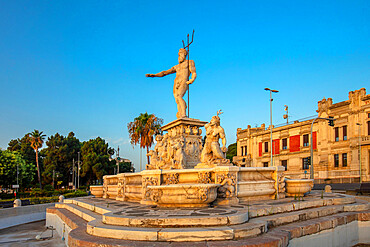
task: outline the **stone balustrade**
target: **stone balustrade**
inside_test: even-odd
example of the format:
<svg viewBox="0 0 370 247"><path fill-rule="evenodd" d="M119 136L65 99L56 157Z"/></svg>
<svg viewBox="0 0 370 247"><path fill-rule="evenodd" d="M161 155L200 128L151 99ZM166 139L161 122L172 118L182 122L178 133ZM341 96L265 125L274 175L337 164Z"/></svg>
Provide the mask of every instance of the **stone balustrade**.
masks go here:
<svg viewBox="0 0 370 247"><path fill-rule="evenodd" d="M216 197L216 204L232 204L240 201L247 201L268 199L281 198L285 198L285 184L283 176L284 167L247 167L225 166L219 166L211 168L160 170L145 170L138 173L123 173L116 175L110 175L104 176L103 197L123 201L139 202L143 204L157 204L156 201L165 204L164 200L155 196L163 195L163 191L170 187L172 192L182 194L184 186L197 187L208 187L201 184L213 184L218 185L211 190L205 189L201 193L209 194L209 198ZM176 206L181 206L180 201L176 200ZM210 195L216 191L217 196ZM184 205L190 205L184 201ZM206 203L211 203L208 199ZM184 185L182 186L173 186L175 185ZM172 202L175 199L171 197ZM153 194L155 190L156 195Z"/></svg>

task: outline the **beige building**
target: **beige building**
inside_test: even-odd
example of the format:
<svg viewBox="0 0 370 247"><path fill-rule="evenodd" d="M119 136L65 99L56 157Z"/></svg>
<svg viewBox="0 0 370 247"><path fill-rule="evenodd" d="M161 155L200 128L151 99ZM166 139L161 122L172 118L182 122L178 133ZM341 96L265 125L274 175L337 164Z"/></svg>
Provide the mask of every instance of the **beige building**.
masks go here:
<svg viewBox="0 0 370 247"><path fill-rule="evenodd" d="M313 118L303 120L277 127L272 128L272 148L270 141L270 127L266 128L264 123L260 127L252 128L249 124L247 129L238 128L237 133L237 155L233 160L236 165L249 167L254 166L260 167L271 166L271 147L273 151L273 166L280 165L286 168L285 175L294 178L310 177L309 164L311 141L311 124L312 128L313 162L315 183L323 183L328 180L334 183L345 183L360 182L360 175L363 182L370 182L370 95L366 95L366 88L349 92L349 100L333 104L332 98L324 99L318 102L317 117L323 118L334 117L334 126L329 126L328 120L317 119L312 126Z"/></svg>

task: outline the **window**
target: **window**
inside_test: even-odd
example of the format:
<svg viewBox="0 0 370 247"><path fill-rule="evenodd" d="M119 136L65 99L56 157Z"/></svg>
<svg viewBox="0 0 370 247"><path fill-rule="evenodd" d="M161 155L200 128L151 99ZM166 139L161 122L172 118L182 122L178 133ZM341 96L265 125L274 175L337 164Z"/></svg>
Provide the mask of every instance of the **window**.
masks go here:
<svg viewBox="0 0 370 247"><path fill-rule="evenodd" d="M368 135L370 135L370 120L368 123L367 121L368 129Z"/></svg>
<svg viewBox="0 0 370 247"><path fill-rule="evenodd" d="M285 171L287 171L287 160L282 160L281 162L281 166L285 167Z"/></svg>
<svg viewBox="0 0 370 247"><path fill-rule="evenodd" d="M339 167L339 154L334 154L334 167Z"/></svg>
<svg viewBox="0 0 370 247"><path fill-rule="evenodd" d="M268 142L265 142L264 145L265 152L268 152Z"/></svg>
<svg viewBox="0 0 370 247"><path fill-rule="evenodd" d="M343 140L347 140L347 126L343 126Z"/></svg>
<svg viewBox="0 0 370 247"><path fill-rule="evenodd" d="M342 165L343 167L347 167L347 153L343 153L342 156Z"/></svg>
<svg viewBox="0 0 370 247"><path fill-rule="evenodd" d="M266 167L268 167L268 162L263 162L263 166Z"/></svg>
<svg viewBox="0 0 370 247"><path fill-rule="evenodd" d="M310 135L306 134L304 135L303 136L303 146L305 147L309 146L309 136Z"/></svg>
<svg viewBox="0 0 370 247"><path fill-rule="evenodd" d="M247 155L247 146L242 146L241 149L241 156L243 156Z"/></svg>
<svg viewBox="0 0 370 247"><path fill-rule="evenodd" d="M309 169L309 157L305 157L307 158L302 158L302 169L305 170Z"/></svg>
<svg viewBox="0 0 370 247"><path fill-rule="evenodd" d="M337 127L335 127L335 142L338 142L339 140L339 128Z"/></svg>
<svg viewBox="0 0 370 247"><path fill-rule="evenodd" d="M285 139L282 139L282 148L283 150L287 150L287 138L283 138Z"/></svg>

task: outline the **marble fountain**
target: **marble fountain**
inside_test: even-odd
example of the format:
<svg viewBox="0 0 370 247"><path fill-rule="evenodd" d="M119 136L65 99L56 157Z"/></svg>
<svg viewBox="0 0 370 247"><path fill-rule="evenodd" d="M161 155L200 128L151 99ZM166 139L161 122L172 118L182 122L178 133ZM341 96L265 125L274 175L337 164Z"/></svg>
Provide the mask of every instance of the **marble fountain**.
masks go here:
<svg viewBox="0 0 370 247"><path fill-rule="evenodd" d="M284 179L284 170L283 166L265 167L236 167L224 156L227 150L225 130L221 127L220 111L208 122L186 117L186 103L182 98L189 86L196 79L195 62L186 60L187 50L179 49L179 64L166 71L155 74L147 74L147 77L160 77L176 72L174 94L178 110L177 119L161 127L165 135L156 135L156 146L149 152L150 162L143 171L104 176L103 186L91 186L92 196L83 198L67 199L47 210L46 225L53 225L69 246L179 246L267 246L326 246L329 242L336 246L347 246L369 241L370 219L369 203L352 196L320 192L311 192L313 180ZM201 136L204 128L205 142ZM332 236L343 236L336 239Z"/></svg>

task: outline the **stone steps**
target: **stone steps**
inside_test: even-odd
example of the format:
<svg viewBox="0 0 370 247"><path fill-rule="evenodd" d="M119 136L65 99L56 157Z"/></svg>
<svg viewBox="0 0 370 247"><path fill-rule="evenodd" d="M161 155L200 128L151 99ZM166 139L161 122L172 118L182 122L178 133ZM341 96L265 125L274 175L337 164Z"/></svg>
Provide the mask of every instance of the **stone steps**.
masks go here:
<svg viewBox="0 0 370 247"><path fill-rule="evenodd" d="M62 204L57 204L56 207L66 209L87 221L87 233L94 236L107 238L128 240L129 241L172 241L176 242L189 241L207 241L241 239L253 237L269 232L269 229L297 222L303 222L348 211L362 211L370 209L370 204L361 202L351 203L356 201L345 197L344 196L343 200L329 201L322 200L306 202L305 201L285 203L284 205L272 206L272 210L268 208L263 211L257 208L251 210L256 215L247 222L244 217L243 221L241 216L248 215L248 211L235 215L235 219L228 222L222 222L223 219L231 217L194 217L185 216L170 218L162 218L153 224L148 222L154 219L149 217L145 219L141 216L131 217L131 222L116 224L111 224L112 219L120 218L113 214L116 209L113 203L108 210L106 205L98 205L94 203L78 200L67 200ZM196 223L191 224L193 219L198 220L202 220L206 225L197 227ZM206 224L216 224L219 222L219 226L210 226ZM103 215L96 212L106 212ZM259 216L257 212L260 212L263 216ZM245 211L244 206L240 211ZM140 208L133 211L139 212ZM281 212L284 208L287 211ZM111 217L110 221L105 221ZM127 216L122 218L127 220ZM178 219L178 224L174 225Z"/></svg>
<svg viewBox="0 0 370 247"><path fill-rule="evenodd" d="M68 242L70 246L91 246L95 247L102 246L108 247L119 246L164 246L169 247L178 246L185 247L189 246L194 247L238 246L252 246L256 247L269 246L287 246L296 239L308 235L319 233L322 231L334 229L339 226L345 225L354 222L363 222L367 224L370 220L370 210L359 212L346 212L314 219L292 223L270 229L265 233L258 236L233 240L207 241L189 242L189 238L184 238L184 242L166 242L160 241L156 242L138 241L133 241L100 237L86 234L86 222L76 215L65 209L57 208L48 208L47 213L56 215L62 219L67 225L73 229L69 234ZM247 223L251 226L258 223L256 218Z"/></svg>
<svg viewBox="0 0 370 247"><path fill-rule="evenodd" d="M62 208L67 210L75 214L88 222L95 220L102 220L102 215L96 213L90 210L74 204L62 203L56 203L55 206L57 208Z"/></svg>

